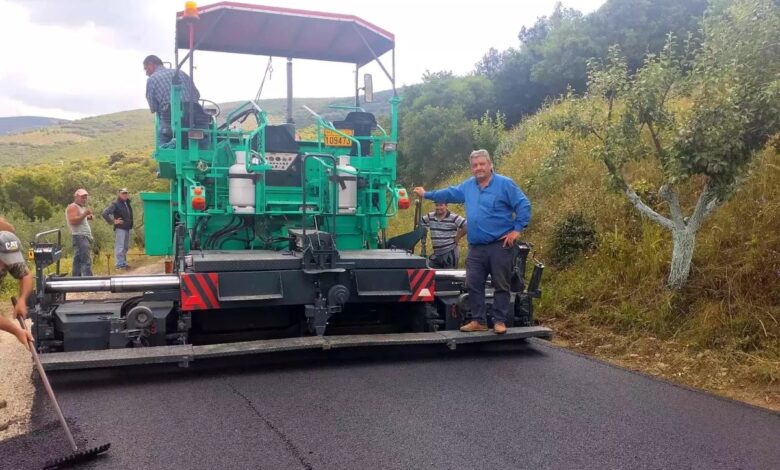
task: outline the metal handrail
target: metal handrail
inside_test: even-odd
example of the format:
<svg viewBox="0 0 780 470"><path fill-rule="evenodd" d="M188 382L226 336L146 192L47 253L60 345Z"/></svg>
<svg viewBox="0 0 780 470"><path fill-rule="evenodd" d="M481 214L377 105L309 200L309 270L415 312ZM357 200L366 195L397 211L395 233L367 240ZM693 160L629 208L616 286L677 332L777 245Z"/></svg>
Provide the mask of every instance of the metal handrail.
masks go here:
<svg viewBox="0 0 780 470"><path fill-rule="evenodd" d="M312 157L322 164L322 162L318 157L328 158L332 160L334 169L337 167L337 162L335 156L328 154L314 154L304 153L302 157L302 174L301 178L302 182L302 226L303 236L305 236L306 232L306 159ZM336 231L336 227L338 208L338 178L333 178L333 188L331 192L331 195L333 199L332 215L333 219L332 234L334 246L335 245L337 236ZM334 175L338 173L334 170Z"/></svg>

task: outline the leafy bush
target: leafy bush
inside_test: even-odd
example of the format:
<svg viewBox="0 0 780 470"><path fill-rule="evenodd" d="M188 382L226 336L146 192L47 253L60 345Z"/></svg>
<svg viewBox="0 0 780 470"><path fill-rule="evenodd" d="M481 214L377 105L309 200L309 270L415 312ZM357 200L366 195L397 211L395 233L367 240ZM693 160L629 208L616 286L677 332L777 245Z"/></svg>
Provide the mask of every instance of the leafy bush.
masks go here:
<svg viewBox="0 0 780 470"><path fill-rule="evenodd" d="M575 213L569 215L555 226L552 239L551 258L551 262L558 267L565 267L573 263L580 254L588 250L595 248L597 234L595 224L581 213Z"/></svg>
<svg viewBox="0 0 780 470"><path fill-rule="evenodd" d="M500 112L496 112L494 119L487 110L480 119L472 121L472 132L475 149L487 149L490 155L494 156L504 134L505 121L504 117Z"/></svg>

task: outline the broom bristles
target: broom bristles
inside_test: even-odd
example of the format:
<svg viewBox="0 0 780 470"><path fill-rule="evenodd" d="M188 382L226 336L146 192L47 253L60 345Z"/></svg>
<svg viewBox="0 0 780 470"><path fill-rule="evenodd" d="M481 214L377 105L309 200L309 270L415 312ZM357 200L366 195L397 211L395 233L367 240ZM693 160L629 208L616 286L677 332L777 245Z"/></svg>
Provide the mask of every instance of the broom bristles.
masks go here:
<svg viewBox="0 0 780 470"><path fill-rule="evenodd" d="M44 470L48 470L66 468L74 464L90 460L107 451L110 447L110 442L101 446L76 452L68 456L49 461L44 465Z"/></svg>

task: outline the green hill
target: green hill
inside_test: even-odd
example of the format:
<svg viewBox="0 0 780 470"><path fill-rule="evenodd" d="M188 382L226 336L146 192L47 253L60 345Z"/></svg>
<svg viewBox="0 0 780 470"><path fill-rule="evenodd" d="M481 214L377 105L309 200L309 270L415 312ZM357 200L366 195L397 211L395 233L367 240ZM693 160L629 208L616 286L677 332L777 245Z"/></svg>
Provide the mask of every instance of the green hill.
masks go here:
<svg viewBox="0 0 780 470"><path fill-rule="evenodd" d="M133 110L65 122L7 135L0 135L0 166L16 166L50 162L57 162L108 155L117 152L128 154L149 152L153 144L154 116L146 110ZM329 108L330 105L350 106L354 104L354 97L339 98L300 98L293 101L293 118L300 129L315 123L314 117L302 107L307 106L327 119L334 120L344 115L346 111ZM272 122L283 122L286 114L286 99L270 99L261 101L261 106L268 114ZM375 94L373 103L363 104L364 109L380 117L389 115L388 99L392 96L392 91L384 91ZM223 103L221 118L241 103Z"/></svg>
<svg viewBox="0 0 780 470"><path fill-rule="evenodd" d="M0 135L21 132L37 128L54 125L66 122L68 120L47 117L33 116L15 116L11 117L0 117Z"/></svg>

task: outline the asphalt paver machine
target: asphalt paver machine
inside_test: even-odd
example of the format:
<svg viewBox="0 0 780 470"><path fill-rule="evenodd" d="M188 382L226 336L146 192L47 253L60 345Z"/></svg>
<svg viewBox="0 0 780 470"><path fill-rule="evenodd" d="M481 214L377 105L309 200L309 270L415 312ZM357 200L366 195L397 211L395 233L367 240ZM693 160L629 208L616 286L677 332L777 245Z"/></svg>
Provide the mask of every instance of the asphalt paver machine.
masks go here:
<svg viewBox="0 0 780 470"><path fill-rule="evenodd" d="M37 347L48 370L169 362L185 365L195 359L287 350L411 344L443 344L452 348L461 343L551 336L550 329L533 325L533 298L540 296L541 263L533 261L525 283L529 245L519 245L512 297L514 312L507 334L461 333L457 328L469 318L464 270L431 270L426 256L412 254L425 235L423 228L388 239L388 220L403 209L419 210L419 201L412 203L406 189L396 184L399 97L396 93L394 35L356 16L224 2L198 8L191 2L176 16L175 68L194 78L194 58L202 51L275 57L286 61L287 107L283 122L275 122L257 98L225 110L211 102L184 103L180 74L172 80L170 110L172 140L161 139L158 117L153 158L159 163L159 177L170 180L169 193L142 193L146 254L170 257L170 273L84 278L67 278L59 274L60 245L53 232L37 235L33 244L38 284L32 310ZM353 65L355 105L336 107L341 118L331 121L307 108L315 123L304 138L293 122L293 60L331 61ZM388 115L377 117L360 106L373 98L373 78L367 74L359 85L361 68L375 61L391 85ZM72 292L123 292L121 297L107 300L72 300Z"/></svg>

